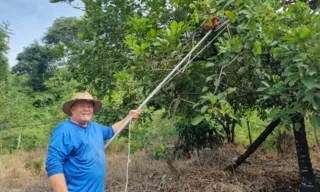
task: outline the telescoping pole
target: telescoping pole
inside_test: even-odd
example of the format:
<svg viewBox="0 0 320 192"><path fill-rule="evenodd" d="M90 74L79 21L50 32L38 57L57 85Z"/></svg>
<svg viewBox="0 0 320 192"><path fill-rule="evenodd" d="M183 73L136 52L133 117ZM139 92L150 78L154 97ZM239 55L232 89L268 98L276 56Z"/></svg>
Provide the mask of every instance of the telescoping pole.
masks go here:
<svg viewBox="0 0 320 192"><path fill-rule="evenodd" d="M140 110L143 106L147 104L147 103L162 87L167 81L180 67L191 55L203 42L212 32L212 30L209 30L205 36L196 44L193 48L178 64L166 77L152 92L143 102L138 108L137 110ZM125 122L114 135L105 145L104 148L105 150L110 144L121 132L130 122L132 119L131 115ZM218 29L225 25L227 22L223 23L225 24L220 25L217 29Z"/></svg>

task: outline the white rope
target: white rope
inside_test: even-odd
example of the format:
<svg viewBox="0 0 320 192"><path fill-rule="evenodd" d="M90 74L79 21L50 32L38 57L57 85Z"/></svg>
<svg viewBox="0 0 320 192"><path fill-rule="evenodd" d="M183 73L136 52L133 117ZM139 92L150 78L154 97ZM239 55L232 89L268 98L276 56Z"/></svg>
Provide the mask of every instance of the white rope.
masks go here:
<svg viewBox="0 0 320 192"><path fill-rule="evenodd" d="M227 21L221 25L221 27L225 25L226 25L215 37L200 50L192 59L188 59L190 60L178 71L161 87L163 87L174 78L181 72L185 70L192 61L198 56L213 42L227 27Z"/></svg>
<svg viewBox="0 0 320 192"><path fill-rule="evenodd" d="M131 149L130 144L131 146L130 142L131 138L131 132L130 127L132 118L130 115L129 119L130 119L128 127L128 149L127 160L126 175L126 179L125 192L129 191L128 190L129 176L129 165L131 161L130 158Z"/></svg>

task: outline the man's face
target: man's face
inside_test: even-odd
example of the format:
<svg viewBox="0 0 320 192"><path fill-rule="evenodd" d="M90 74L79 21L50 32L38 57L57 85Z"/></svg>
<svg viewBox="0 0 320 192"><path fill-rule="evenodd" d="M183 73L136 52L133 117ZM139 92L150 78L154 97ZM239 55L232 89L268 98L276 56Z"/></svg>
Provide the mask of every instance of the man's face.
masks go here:
<svg viewBox="0 0 320 192"><path fill-rule="evenodd" d="M82 100L75 102L71 109L72 117L72 119L76 121L81 123L88 122L91 118L93 114L94 106L93 107L93 102L89 101Z"/></svg>

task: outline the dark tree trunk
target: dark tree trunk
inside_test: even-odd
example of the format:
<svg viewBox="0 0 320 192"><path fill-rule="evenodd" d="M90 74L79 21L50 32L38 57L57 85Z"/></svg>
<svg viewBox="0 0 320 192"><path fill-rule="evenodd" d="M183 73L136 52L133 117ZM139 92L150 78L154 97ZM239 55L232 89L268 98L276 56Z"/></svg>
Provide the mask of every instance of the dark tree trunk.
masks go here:
<svg viewBox="0 0 320 192"><path fill-rule="evenodd" d="M227 116L225 116L225 121L226 125L225 126L225 130L227 137L228 144L229 143L233 142L232 141L232 139L230 127L230 118Z"/></svg>
<svg viewBox="0 0 320 192"><path fill-rule="evenodd" d="M236 121L234 120L232 121L231 134L231 143L234 144L235 142L235 131Z"/></svg>
<svg viewBox="0 0 320 192"><path fill-rule="evenodd" d="M231 143L232 139L231 136L231 132L229 127L228 124L225 128L225 130L227 137L227 142L230 143Z"/></svg>
<svg viewBox="0 0 320 192"><path fill-rule="evenodd" d="M251 137L250 123L248 119L247 122L248 133L250 145L252 144L252 135Z"/></svg>
<svg viewBox="0 0 320 192"><path fill-rule="evenodd" d="M316 182L314 173L313 172L312 166L310 158L309 149L306 136L305 128L305 124L303 115L300 113L296 113L291 119L293 124L293 128L296 146L300 176L301 181L300 190L302 192L316 192L317 190Z"/></svg>
<svg viewBox="0 0 320 192"><path fill-rule="evenodd" d="M255 151L265 140L275 128L279 125L280 121L280 119L279 119L272 121L260 135L248 148L245 153L238 157L238 159L231 165L224 169L227 171L232 171L232 172L246 160L251 154L255 152Z"/></svg>

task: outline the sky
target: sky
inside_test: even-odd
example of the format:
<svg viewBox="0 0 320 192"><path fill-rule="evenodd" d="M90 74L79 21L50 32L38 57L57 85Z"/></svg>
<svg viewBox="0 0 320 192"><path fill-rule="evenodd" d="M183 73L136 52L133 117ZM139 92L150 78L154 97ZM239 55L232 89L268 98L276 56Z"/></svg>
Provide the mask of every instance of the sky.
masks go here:
<svg viewBox="0 0 320 192"><path fill-rule="evenodd" d="M40 41L42 36L53 23L54 20L60 17L79 17L83 15L83 12L79 10L74 8L66 3L54 3L56 4L49 3L49 0L0 0L0 23L5 22L9 24L9 28L12 34L10 35L9 44L10 49L8 55L10 68L17 63L16 58L17 54L23 51L23 48L31 44L35 39ZM79 0L75 0L73 3L74 5L83 7L83 3Z"/></svg>

